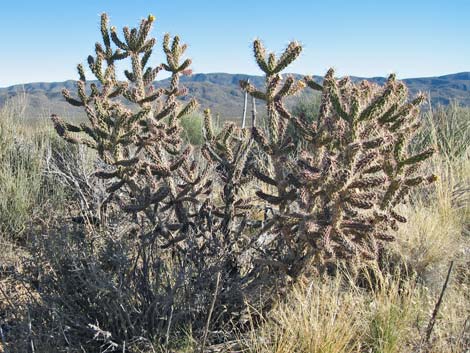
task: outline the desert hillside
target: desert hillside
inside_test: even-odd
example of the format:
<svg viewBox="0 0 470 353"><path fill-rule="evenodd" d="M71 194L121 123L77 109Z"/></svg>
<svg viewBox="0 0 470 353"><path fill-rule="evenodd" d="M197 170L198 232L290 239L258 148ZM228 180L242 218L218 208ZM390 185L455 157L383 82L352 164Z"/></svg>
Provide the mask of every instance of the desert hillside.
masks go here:
<svg viewBox="0 0 470 353"><path fill-rule="evenodd" d="M256 86L262 86L264 82L264 77L239 74L215 73L204 74L200 73L188 77L184 77L180 80L189 90L187 101L192 97L197 99L203 109L209 108L216 114L220 114L222 119L235 120L241 116L243 107L243 93L239 86L239 81L248 79ZM62 89L66 88L73 92L75 88L76 81L71 81L46 83L42 82L17 85L0 89L0 105L9 98L24 92L26 93L26 115L31 117L48 116L53 113L70 116L81 115L83 111L72 107L66 103L61 94ZM433 105L447 105L453 101L465 106L470 106L470 72L459 73L436 77L414 78L404 79L403 81L409 89L412 96L421 91L429 94ZM387 78L379 77L367 78L351 77L354 82L366 80L380 84L385 82ZM155 82L155 87L163 87L168 84L168 79ZM304 96L289 99L289 105L310 96ZM316 75L314 79L318 82L322 82L322 77ZM299 79L302 75L292 74Z"/></svg>

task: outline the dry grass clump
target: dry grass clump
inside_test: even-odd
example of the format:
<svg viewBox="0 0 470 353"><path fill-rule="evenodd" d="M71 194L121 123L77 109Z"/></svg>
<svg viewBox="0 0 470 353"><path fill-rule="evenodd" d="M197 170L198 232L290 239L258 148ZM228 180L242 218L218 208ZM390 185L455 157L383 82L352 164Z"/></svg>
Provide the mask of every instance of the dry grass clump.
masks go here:
<svg viewBox="0 0 470 353"><path fill-rule="evenodd" d="M455 281L446 292L444 302L438 314L436 326L432 332L429 344L424 344L427 326L438 295L412 279L404 280L400 274L390 275L374 272L380 278L372 291L365 290L345 277L301 285L295 288L285 302L279 303L273 311L266 316L263 326L254 332L247 338L241 340L248 352L264 353L325 352L331 353L356 352L396 353L401 352L466 352L470 345L469 316L469 299L465 292Z"/></svg>
<svg viewBox="0 0 470 353"><path fill-rule="evenodd" d="M431 112L427 112L423 118L428 122L426 128L428 136L434 136L433 144L439 146L439 154L432 159L427 165L428 169L438 176L438 181L429 190L421 190L414 194L411 202L403 207L403 212L411 221L400 230L398 240L393 246L396 254L400 254L405 262L424 279L436 282L435 274L444 272L450 260L454 260L461 265L468 260L469 253L470 195L470 168L468 144L459 139L470 131L470 126L463 124L467 116L460 108L451 106L444 111L448 113L448 119L442 119L443 110L439 110L437 123L432 120ZM456 130L454 136L448 130L450 125L456 125L465 131ZM453 118L462 122L450 122Z"/></svg>
<svg viewBox="0 0 470 353"><path fill-rule="evenodd" d="M314 353L323 352L327 353L338 352L358 352L360 343L364 336L366 326L362 316L366 309L368 304L365 297L360 294L361 290L355 287L346 288L339 279L317 282L296 286L292 291L286 301L278 304L269 315L261 329L253 333L244 343L249 347L248 352L271 352L281 353L294 352L310 352Z"/></svg>

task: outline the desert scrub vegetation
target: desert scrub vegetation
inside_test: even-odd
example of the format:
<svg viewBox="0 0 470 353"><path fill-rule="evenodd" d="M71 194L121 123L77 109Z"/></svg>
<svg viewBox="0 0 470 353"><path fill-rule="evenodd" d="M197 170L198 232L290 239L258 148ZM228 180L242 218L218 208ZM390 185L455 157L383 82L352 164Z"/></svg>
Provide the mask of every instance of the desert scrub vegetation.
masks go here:
<svg viewBox="0 0 470 353"><path fill-rule="evenodd" d="M54 187L53 179L48 178L45 172L47 168L46 155L54 144L58 147L65 144L53 137L53 130L44 121L31 127L31 122L24 117L23 111L26 97L22 95L10 100L0 109L0 228L0 237L24 241L29 229L41 218L48 207L60 207L55 202L64 200L60 188Z"/></svg>
<svg viewBox="0 0 470 353"><path fill-rule="evenodd" d="M40 141L34 141L34 135L32 141L28 141L30 136L25 136L13 123L15 117L22 114L13 108L16 106L11 102L3 107L0 113L2 117L0 124L0 133L1 137L0 152L1 169L0 178L1 202L0 200L1 234L8 234L13 237L19 236L25 229L33 213L33 209L38 201L40 182L40 157L42 146Z"/></svg>
<svg viewBox="0 0 470 353"><path fill-rule="evenodd" d="M135 28L124 27L120 35L103 13L100 27L102 39L86 62L95 80L87 79L83 65L78 65L77 92L63 91L65 101L84 110L88 121L72 123L54 114L51 119L60 141L49 133L45 143L33 148L37 184L28 181L26 202L37 207L37 190L50 190L44 199L63 189L53 212L40 208L41 218L48 217L47 228L25 208L29 234L19 264L0 273L2 304L0 334L3 350L15 352L161 352L182 351L321 352L463 352L469 345L468 246L468 148L459 140L468 133L464 118L469 111L455 106L419 114L424 95L409 99L406 87L391 74L385 86L336 78L330 69L322 83L281 74L301 54L302 46L293 41L280 56L267 52L259 39L252 44L256 62L265 75L265 87L260 88L244 81L239 85L253 100L250 128L242 129L234 122L215 127L209 109L199 118L195 99L180 99L188 93L180 84L180 76L190 74L191 60L183 57L186 47L177 36L165 35L162 42L164 62L156 67L150 65L157 41L149 35L155 19L151 14ZM318 92L319 100L287 110L285 100L309 89ZM454 260L454 269L442 303L432 315L450 260ZM168 87L156 89L153 83L163 69L172 76ZM117 63L124 60L130 63L122 81L116 72ZM2 139L2 152L14 147L13 133ZM459 122L449 123L444 117L453 115ZM259 121L262 107L266 112L264 121Z"/></svg>

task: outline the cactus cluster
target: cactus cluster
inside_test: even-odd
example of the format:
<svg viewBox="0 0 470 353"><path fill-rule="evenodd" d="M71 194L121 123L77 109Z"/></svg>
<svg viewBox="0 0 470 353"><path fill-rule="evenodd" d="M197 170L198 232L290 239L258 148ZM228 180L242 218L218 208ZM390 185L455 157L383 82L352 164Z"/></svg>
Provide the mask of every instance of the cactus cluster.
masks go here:
<svg viewBox="0 0 470 353"><path fill-rule="evenodd" d="M135 311L153 319L144 330L158 336L164 327L193 324L194 329L200 328L215 287L218 295L214 316L218 322L235 322L243 317L243 310L256 300L264 309L272 299L271 295L310 268L323 269L326 261L344 260L350 263L355 259L372 260L376 258L383 243L392 240L399 224L406 221L397 209L413 187L435 181L434 175L421 175L419 165L433 154L432 148L412 156L407 145L419 127L419 106L425 98L421 94L409 103L407 88L392 75L383 87L366 82L353 83L348 78L337 80L332 69L327 72L322 86L309 77L298 80L291 76L283 78L281 73L301 54L302 46L293 41L279 57L267 53L260 40L254 41L254 56L266 79L264 89L259 89L246 81L240 82L241 88L255 99L264 101L267 113L266 129L253 125L249 130L229 123L219 132L214 132L210 110L205 110L203 128L204 142L199 150L183 142L179 119L198 108L194 98L184 105L178 100L188 92L180 86L180 76L190 74L191 59L182 60L186 48L177 37L163 36L164 63L153 68L148 63L157 42L148 36L155 19L152 15L142 21L137 29L124 27L122 39L104 14L101 18L102 43L95 44L95 55L88 58L89 68L98 81L87 83L83 66L78 66L77 98L65 89L63 95L70 104L84 108L89 124L72 125L53 115L52 120L59 135L71 143L82 144L96 150L104 166L95 175L107 183L108 201L118 211L113 220L100 219L101 231L113 232L119 226L136 238L131 249L132 269L119 276L121 282L135 290L141 306ZM308 87L321 92L320 116L312 122L305 117L292 115L284 103L286 98L295 95ZM153 82L162 69L172 74L168 87L156 89ZM130 59L131 69L124 72L127 81L118 81L115 62ZM253 214L263 207L271 211L261 222ZM117 335L129 336L130 328L115 327ZM294 129L303 142L294 141L287 129ZM157 309L162 314L154 320Z"/></svg>
<svg viewBox="0 0 470 353"><path fill-rule="evenodd" d="M211 296L211 286L217 272L222 274L224 303L219 310L227 314L239 310L243 300L230 294L240 276L240 267L237 258L243 250L238 241L248 222L245 212L250 208L249 199L240 197L240 189L251 179L245 166L252 145L247 133L230 124L216 135L212 129L210 112L206 111L204 130L205 142L199 151L182 140L180 118L189 114L198 107L194 98L184 105L178 100L188 92L180 86L180 76L190 74L190 59L181 60L187 45L182 45L179 38L165 35L162 43L166 62L156 67L150 67L148 63L156 43L155 39L148 38L154 16L143 19L139 28L123 28L124 39L120 39L114 27L108 28L108 18L104 13L101 19L102 42L95 45L96 55L88 58L90 69L98 81L87 83L83 67L78 65L77 99L69 91L63 90L64 97L70 104L84 108L89 122L78 126L65 122L56 115L51 116L56 130L67 142L85 145L95 149L104 167L96 171L95 176L106 183L112 212L99 212L100 232L111 232L121 228L136 237L131 253L136 265L122 281L135 284L136 296L145 298L139 311L144 312L159 310L162 314L161 320L145 330L157 331L166 323L164 313L169 314L173 308L173 296L187 298L181 310L198 322L203 322L207 301ZM118 81L115 69L115 62L129 58L132 70L124 72L127 81ZM153 82L162 69L171 73L168 87L156 89ZM183 325L186 316L182 314Z"/></svg>
<svg viewBox="0 0 470 353"><path fill-rule="evenodd" d="M421 94L408 103L408 90L392 74L383 87L367 82L354 83L348 78L336 80L332 68L327 72L322 86L309 77L297 82L289 76L283 82L278 71L299 56L300 48L296 42L291 43L277 62L273 53L267 56L260 41L255 41L254 50L257 63L266 76L266 92L260 92L247 82L241 82L241 87L254 97L265 101L270 126L265 132L253 127L253 134L258 144L272 161L271 175L267 175L260 170L255 170L254 175L263 182L275 188L275 194L268 194L260 190L257 195L277 208L273 223L284 251L289 248L288 256L276 259L296 273L312 260L317 266L329 259L376 259L382 242L392 241L399 224L407 221L397 210L413 187L435 181L436 176L419 174L420 164L435 152L432 148L414 155L409 154L408 147L411 139L420 127L419 116L419 106L426 98ZM297 93L306 86L321 92L321 104L318 118L313 123L300 116L295 116L286 109L282 99L286 96ZM302 137L304 147L294 153L291 137L284 133L287 124L292 124Z"/></svg>
<svg viewBox="0 0 470 353"><path fill-rule="evenodd" d="M195 186L202 180L199 169L189 158L193 147L183 144L179 119L197 109L197 102L193 99L183 106L177 99L187 93L186 89L179 87L179 76L189 74L190 59L181 60L187 45L182 45L177 35L172 40L168 34L164 36L163 47L167 62L155 67L148 66L148 62L156 42L154 38L148 38L154 17L150 16L142 21L139 28L123 28L124 40L120 39L114 27L108 28L108 17L104 14L101 19L101 29L103 44L97 43L95 47L96 57L88 56L88 64L98 83L92 82L88 88L83 67L78 65L79 79L77 86L78 99L72 97L68 90L63 91L64 98L71 104L83 107L90 123L77 126L63 122L58 116L52 116L56 131L69 142L84 144L97 150L99 157L106 163L107 168L96 172L97 177L113 181L107 189L120 199L121 208L127 212L144 212L150 222L160 230L168 228L168 220L160 217L169 210L174 211L171 228L180 229L188 224L188 212L183 205L197 195L207 191L208 185ZM130 57L132 71L125 70L126 82L116 80L115 62ZM153 83L161 69L171 73L170 87L155 89ZM161 235L168 236L168 232L160 231Z"/></svg>

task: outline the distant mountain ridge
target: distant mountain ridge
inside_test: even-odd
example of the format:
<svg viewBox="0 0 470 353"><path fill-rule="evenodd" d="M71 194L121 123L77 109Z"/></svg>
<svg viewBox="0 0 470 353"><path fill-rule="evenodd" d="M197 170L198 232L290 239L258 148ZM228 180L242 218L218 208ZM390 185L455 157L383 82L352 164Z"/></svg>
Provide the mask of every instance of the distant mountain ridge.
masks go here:
<svg viewBox="0 0 470 353"><path fill-rule="evenodd" d="M243 93L239 87L239 80L248 79L255 85L259 87L264 84L264 77L242 74L214 73L198 73L188 77L182 77L181 81L189 90L189 97L195 97L203 108L210 108L222 118L232 119L240 116L243 105ZM84 114L80 109L72 107L66 103L61 94L62 89L66 88L74 93L76 81L70 80L63 82L55 82L49 83L39 82L0 88L0 108L10 98L24 92L26 96L26 114L32 117L47 116L53 113L71 116ZM411 78L402 80L408 87L412 96L420 91L429 93L433 105L440 104L446 105L453 101L466 106L470 106L470 71L435 77ZM383 77L364 78L351 76L352 81L368 80L382 85L387 79ZM156 87L167 85L168 79L155 82ZM320 76L314 76L315 80L320 83L324 79ZM293 74L299 78L303 75Z"/></svg>

